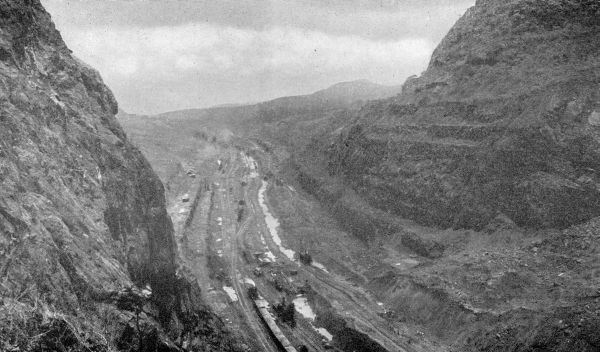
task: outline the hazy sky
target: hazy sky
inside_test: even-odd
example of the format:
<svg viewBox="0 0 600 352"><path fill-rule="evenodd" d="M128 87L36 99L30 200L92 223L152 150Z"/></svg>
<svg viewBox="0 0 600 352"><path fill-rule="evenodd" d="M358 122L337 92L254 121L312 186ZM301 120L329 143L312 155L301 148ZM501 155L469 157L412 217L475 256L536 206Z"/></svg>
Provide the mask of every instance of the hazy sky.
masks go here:
<svg viewBox="0 0 600 352"><path fill-rule="evenodd" d="M131 113L155 113L186 108L203 107L227 103L262 101L281 96L309 93L342 81L365 79L384 84L402 84L406 77L424 71L433 50L454 23L476 0L201 0L42 0L68 45L76 55L100 71L105 81L114 92L122 109Z"/></svg>

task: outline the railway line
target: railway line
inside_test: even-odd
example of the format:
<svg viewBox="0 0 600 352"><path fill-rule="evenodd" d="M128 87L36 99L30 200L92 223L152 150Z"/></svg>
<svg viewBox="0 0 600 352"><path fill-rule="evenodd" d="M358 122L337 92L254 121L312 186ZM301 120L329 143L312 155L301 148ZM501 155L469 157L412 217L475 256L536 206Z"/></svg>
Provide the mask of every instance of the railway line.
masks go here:
<svg viewBox="0 0 600 352"><path fill-rule="evenodd" d="M319 269L312 270L307 268L303 271L321 284L328 287L332 291L337 292L337 297L345 297L354 307L360 309L354 309L354 314L360 316L360 323L369 328L371 337L373 333L378 335L378 341L382 344L384 348L395 351L416 352L426 352L424 351L416 350L414 347L399 343L397 340L390 336L392 334L386 333L389 329L385 326L381 326L381 318L370 313L372 311L356 298L348 287L341 288L331 283L332 281L314 272ZM344 301L340 299L337 302Z"/></svg>
<svg viewBox="0 0 600 352"><path fill-rule="evenodd" d="M275 320L271 314L268 310L270 304L265 300L261 298L253 300L255 308L256 308L263 321L268 327L273 336L278 343L279 347L286 352L297 352L290 342L280 329Z"/></svg>
<svg viewBox="0 0 600 352"><path fill-rule="evenodd" d="M279 350L271 343L269 338L265 336L265 332L257 321L252 308L247 299L244 291L238 281L237 272L238 265L237 242L236 240L240 233L244 232L247 225L251 218L247 217L241 225L230 238L231 254L230 273L232 284L237 294L238 300L244 317L250 326L257 339L257 342L262 349L267 352L276 352ZM226 172L221 179L224 187L224 191L218 190L221 209L224 213L224 219L229 219L233 211L231 208L231 200L228 190L231 186L231 176L238 167L232 165L237 164L230 162L227 166ZM227 238L226 233L225 226L221 226L221 235L223 239ZM238 157L234 156L234 162Z"/></svg>
<svg viewBox="0 0 600 352"><path fill-rule="evenodd" d="M237 295L238 306L243 318L251 328L250 334L256 337L254 343L260 350L270 352L280 351L298 352L274 321L264 305L248 298L245 284L240 282L243 278L252 276L252 271L241 258L240 248L247 248L248 227L254 223L263 231L269 231L261 216L262 212L258 206L258 186L256 181L261 178L248 179L244 177L248 170L241 165L242 161L237 153L232 153L217 179L222 183L216 190L222 215L222 223L220 234L223 240L228 242L228 263L232 286ZM352 312L352 316L359 325L361 330L372 337L389 351L420 351L398 341L398 335L392 334L382 320L366 302L356 297L356 293L349 287L340 286L325 273L316 268L303 266L298 267L288 259L272 241L271 236L263 236L268 239L266 249L279 254L278 257L291 264L309 280L325 289L327 300L332 299L340 303L344 310ZM296 328L290 332L295 341L299 341L314 351L324 351L320 337L309 324ZM232 194L233 190L237 190L242 179L248 181L240 192L244 202L245 215L241 218L235 218L237 204L239 200Z"/></svg>
<svg viewBox="0 0 600 352"><path fill-rule="evenodd" d="M242 193L246 211L246 215L235 232L235 236L231 236L231 257L230 263L232 270L232 277L235 277L234 284L234 288L238 295L242 309L247 313L251 304L261 319L276 345L280 350L288 352L297 352L296 348L291 344L289 340L277 325L271 314L267 310L264 299L258 306L256 301L248 302L245 287L238 282L241 276L245 274L250 277L250 272L245 268L244 263L240 263L240 257L239 248L243 247L247 240L247 229L252 222L258 221L257 214L257 208L253 201L254 197L248 194L257 192L257 185L253 182L248 182L247 186L243 188ZM295 338L303 344L311 348L311 351L319 352L323 350L320 339L314 331L308 326L301 327L297 326L291 333ZM231 205L236 203L236 199L231 199L232 195L228 193L224 193L225 202L227 205L227 211L230 215L234 213L233 209ZM230 183L234 178L230 177L226 177L226 188L233 187ZM262 345L268 345L264 340Z"/></svg>
<svg viewBox="0 0 600 352"><path fill-rule="evenodd" d="M327 295L329 299L333 298L334 300L343 305L345 311L352 311L354 319L368 329L368 335L389 351L408 352L417 352L418 350L408 345L397 342L397 335L391 337L389 333L384 333L388 328L383 326L379 323L380 317L373 313L373 309L367 307L351 293L350 287L340 287L333 282L330 277L325 277L326 274L317 273L320 269L302 266L297 270L310 278L309 281L316 282L327 288ZM278 251L278 247L272 245L267 241L270 250L274 251ZM285 257L281 253L280 257ZM348 305L343 303L348 301Z"/></svg>
<svg viewBox="0 0 600 352"><path fill-rule="evenodd" d="M332 280L329 274L323 272L319 269L308 266L301 266L296 269L311 279L309 281L317 282L326 288L328 298L332 298L343 305L345 311L351 311L353 318L369 331L363 331L380 344L386 349L390 351L407 352L425 352L420 349L402 342L398 341L398 335L392 331L385 321L375 313L375 308L367 306L364 302L356 297L353 289L348 286L341 286L336 284L336 280ZM288 258L280 251L279 247L270 240L267 240L268 248L275 253L279 253L279 257L288 260ZM265 161L268 166L272 163L270 156L265 155ZM252 204L252 208L256 206L254 196L246 204Z"/></svg>
<svg viewBox="0 0 600 352"><path fill-rule="evenodd" d="M248 188L243 190L243 195L245 203L249 212L247 218L241 226L236 237L242 243L246 243L247 228L250 219L256 220L256 207L254 203L250 198L248 194ZM308 332L301 328L298 328L293 330L293 335L305 345L310 348L311 351L322 351L323 349L319 340L315 341L315 337ZM259 305L255 299L254 303L265 324L271 328L275 322L271 324L267 323L266 319L272 319L270 314L262 308L259 309ZM293 346L283 347L287 345L285 341L290 341L286 339L284 341L280 341L281 346L286 352L298 351ZM278 334L273 331L273 336L279 340ZM241 245L238 241L236 249ZM285 337L282 332L281 336ZM277 327L280 332L281 330Z"/></svg>

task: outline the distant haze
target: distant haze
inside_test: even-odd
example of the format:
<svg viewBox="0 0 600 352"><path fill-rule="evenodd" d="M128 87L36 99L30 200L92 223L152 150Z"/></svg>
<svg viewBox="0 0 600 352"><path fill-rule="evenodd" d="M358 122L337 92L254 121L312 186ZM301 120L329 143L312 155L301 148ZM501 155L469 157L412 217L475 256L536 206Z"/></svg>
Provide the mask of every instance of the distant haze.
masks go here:
<svg viewBox="0 0 600 352"><path fill-rule="evenodd" d="M406 77L423 72L434 48L464 11L474 4L475 0L273 0L266 1L212 0L42 0L68 45L76 56L98 69L116 96L122 109L130 113L150 114L181 109L204 107L230 103L256 102L284 96L310 93L338 82L365 79L388 85L402 84Z"/></svg>

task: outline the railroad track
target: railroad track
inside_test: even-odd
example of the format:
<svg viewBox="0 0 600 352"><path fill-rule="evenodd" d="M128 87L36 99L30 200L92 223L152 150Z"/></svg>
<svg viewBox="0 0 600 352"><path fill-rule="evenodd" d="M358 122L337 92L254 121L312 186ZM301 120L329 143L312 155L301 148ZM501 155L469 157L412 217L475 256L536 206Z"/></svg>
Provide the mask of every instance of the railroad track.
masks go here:
<svg viewBox="0 0 600 352"><path fill-rule="evenodd" d="M372 314L372 308L365 306L363 302L356 298L349 287L339 287L331 282L333 281L328 277L323 278L324 273L319 272L318 274L313 271L319 270L305 267L298 268L304 273L328 288L330 291L337 292L336 296L341 297L350 302L353 309L352 310L358 317L361 324L370 330L369 335L376 334L383 347L391 351L418 352L413 346L397 342L395 338L396 334L389 332L387 327L381 326L380 317ZM280 252L278 247L271 244L272 240L267 241L269 249L279 254L279 257L289 261L287 257ZM250 203L254 206L255 200L253 196ZM245 201L248 205L248 200ZM379 322L377 324L373 322Z"/></svg>
<svg viewBox="0 0 600 352"><path fill-rule="evenodd" d="M387 327L383 327L374 323L382 319L372 314L364 313L372 311L369 307L365 307L364 304L351 294L348 287L341 288L331 283L329 279L320 277L309 269L304 269L303 272L310 275L314 279L318 281L332 290L338 292L338 297L341 296L345 297L356 307L360 307L360 310L354 310L354 313L360 317L360 322L374 332L378 334L385 343L383 345L384 348L389 349L390 347L394 348L393 351L416 352L414 346L410 346L396 342L396 340L389 336L390 334L385 332L389 331Z"/></svg>
<svg viewBox="0 0 600 352"><path fill-rule="evenodd" d="M240 257L239 253L240 241L243 243L246 239L248 226L256 219L257 211L256 197L248 195L250 189L255 194L255 182L249 182L243 192L243 196L246 206L247 213L243 220L229 237L230 251L230 275L232 279L232 285L237 294L241 309L244 316L257 338L257 343L264 351L271 352L278 351L278 347L274 345L272 338L258 320L259 316L255 312L253 304L247 297L244 285L240 283L239 278L243 279L246 274L244 264L240 264ZM221 179L223 191L218 190L220 206L223 213L223 225L221 228L221 235L223 239L227 239L227 232L225 229L225 219L229 222L236 222L233 218L234 211L233 204L237 203L237 199L233 199L229 191L232 186L232 180L238 179L232 176L239 168L236 155L228 164L225 172L220 179ZM304 327L295 329L292 332L296 339L308 347L313 351L323 351L323 347L320 340L317 336L316 332L308 331ZM277 252L279 248L274 248ZM286 257L281 254L280 257Z"/></svg>
<svg viewBox="0 0 600 352"><path fill-rule="evenodd" d="M323 347L319 338L315 338L315 334L307 331L303 328L298 327L292 331L292 334L312 351L323 351ZM248 218L252 218L255 219L257 211L254 203L248 195L248 189L250 186L244 190L243 194L245 203L249 212ZM241 237L238 236L238 241L242 241L244 244L246 240L247 231L242 231L238 232ZM243 226L247 226L247 223L244 223Z"/></svg>
<svg viewBox="0 0 600 352"><path fill-rule="evenodd" d="M252 331L256 337L256 342L263 351L270 352L279 352L271 343L269 338L265 337L265 333L256 319L254 311L248 302L244 291L238 281L237 272L237 251L236 238L241 230L245 230L245 226L248 222L249 218L247 218L243 226L230 235L231 257L231 261L230 274L233 287L238 297L242 312ZM225 229L225 220L230 221L232 216L231 202L228 189L231 187L231 176L238 167L234 161L238 158L235 155L232 162L231 158L224 175L220 178L222 186L217 189L220 206L223 213L223 226L221 226L221 238L227 238L227 232ZM221 188L225 189L222 192Z"/></svg>

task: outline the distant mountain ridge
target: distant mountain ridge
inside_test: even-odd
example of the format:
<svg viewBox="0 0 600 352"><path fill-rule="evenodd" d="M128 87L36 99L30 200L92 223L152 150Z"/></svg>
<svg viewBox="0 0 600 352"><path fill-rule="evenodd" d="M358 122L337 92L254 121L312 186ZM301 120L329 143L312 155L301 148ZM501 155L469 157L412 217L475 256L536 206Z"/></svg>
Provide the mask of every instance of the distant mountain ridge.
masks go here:
<svg viewBox="0 0 600 352"><path fill-rule="evenodd" d="M365 79L353 81L341 82L311 94L295 96L283 97L257 104L260 105L275 105L283 107L298 106L302 105L306 107L319 107L327 104L330 108L339 107L346 107L354 102L381 99L393 96L401 92L402 86L388 86L377 84Z"/></svg>
<svg viewBox="0 0 600 352"><path fill-rule="evenodd" d="M368 101L396 96L401 90L401 86L387 86L374 83L367 80L342 82L311 94L285 97L249 105L231 105L173 111L150 116L129 114L121 110L117 116L127 133L135 140L148 140L154 134L161 134L164 123L168 123L171 129L179 130L181 135L189 134L204 128L221 128L233 130L240 136L253 136L257 138L273 138L290 145L304 145L315 132L333 129L349 124L350 111L359 108Z"/></svg>
<svg viewBox="0 0 600 352"><path fill-rule="evenodd" d="M279 111L286 110L295 112L301 111L331 109L348 108L369 100L374 100L387 98L398 94L402 91L402 86L388 86L375 83L365 79L338 83L326 88L310 94L282 97L262 102L255 103L223 104L205 108L185 109L162 113L152 116L161 117L176 117L181 118L186 117L203 116L207 113L228 110L234 111L239 109L254 110L265 112L271 110L275 110Z"/></svg>
<svg viewBox="0 0 600 352"><path fill-rule="evenodd" d="M378 84L365 79L350 81L337 83L325 89L313 93L312 96L320 96L326 99L368 100L373 100L386 98L401 93L402 85L397 85L391 86Z"/></svg>

